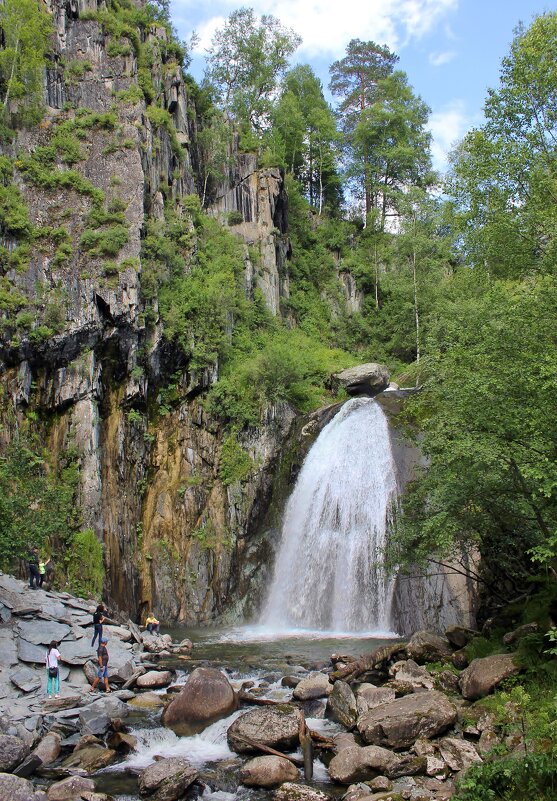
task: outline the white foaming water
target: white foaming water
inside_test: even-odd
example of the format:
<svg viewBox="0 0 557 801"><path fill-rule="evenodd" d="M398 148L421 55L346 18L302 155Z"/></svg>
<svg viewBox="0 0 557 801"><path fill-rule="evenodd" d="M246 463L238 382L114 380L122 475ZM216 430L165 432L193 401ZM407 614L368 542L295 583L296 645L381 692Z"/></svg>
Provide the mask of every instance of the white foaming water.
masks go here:
<svg viewBox="0 0 557 801"><path fill-rule="evenodd" d="M236 717L245 710L234 713L225 719L220 720L211 725L199 734L187 737L178 737L172 730L162 727L132 729L132 733L138 741L136 750L130 754L123 764L115 766L114 770L129 769L142 769L155 762L155 756L174 757L185 757L193 765L200 766L210 762L216 762L236 756L228 747L226 735L228 728Z"/></svg>
<svg viewBox="0 0 557 801"><path fill-rule="evenodd" d="M286 508L281 541L272 584L262 617L262 624L276 632L290 631L294 628L346 633L365 632L374 636L394 636L390 616L393 584L381 567L387 535L389 514L396 497L396 475L386 416L378 403L371 399L357 398L348 401L330 423L324 428L308 453Z"/></svg>

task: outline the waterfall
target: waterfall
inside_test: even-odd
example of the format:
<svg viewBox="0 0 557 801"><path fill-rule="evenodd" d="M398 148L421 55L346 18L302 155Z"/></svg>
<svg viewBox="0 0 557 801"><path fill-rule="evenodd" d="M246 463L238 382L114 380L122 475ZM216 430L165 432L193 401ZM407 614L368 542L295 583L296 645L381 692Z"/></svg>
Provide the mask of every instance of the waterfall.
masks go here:
<svg viewBox="0 0 557 801"><path fill-rule="evenodd" d="M394 582L384 574L381 565L386 540L390 510L396 498L396 473L386 416L378 403L370 398L355 398L348 401L330 423L323 429L308 453L285 511L280 545L273 579L262 616L262 623L272 629L281 630L299 628L323 631L385 633L391 631L390 609Z"/></svg>

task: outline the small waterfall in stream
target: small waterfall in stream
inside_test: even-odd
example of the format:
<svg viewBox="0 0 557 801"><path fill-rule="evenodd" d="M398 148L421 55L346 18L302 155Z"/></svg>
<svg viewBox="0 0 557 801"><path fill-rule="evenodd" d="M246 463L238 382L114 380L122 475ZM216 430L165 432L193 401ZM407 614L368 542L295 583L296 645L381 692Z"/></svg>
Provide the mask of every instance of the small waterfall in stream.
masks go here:
<svg viewBox="0 0 557 801"><path fill-rule="evenodd" d="M341 632L372 632L378 635L392 631L390 612L394 581L386 576L380 565L386 541L390 511L396 499L396 476L387 419L379 404L370 398L355 398L348 401L320 434L308 453L285 511L280 547L275 566L274 576L262 616L262 624L280 632L293 628Z"/></svg>

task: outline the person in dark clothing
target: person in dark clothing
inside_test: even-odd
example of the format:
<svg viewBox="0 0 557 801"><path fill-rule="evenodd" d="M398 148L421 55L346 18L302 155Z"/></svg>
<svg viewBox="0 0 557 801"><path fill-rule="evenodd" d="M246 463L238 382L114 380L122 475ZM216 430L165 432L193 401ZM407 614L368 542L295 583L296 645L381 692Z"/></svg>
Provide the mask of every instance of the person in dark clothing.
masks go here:
<svg viewBox="0 0 557 801"><path fill-rule="evenodd" d="M106 610L103 604L99 604L93 614L94 633L91 644L91 647L94 647L95 641L98 636L99 646L102 641L103 633L103 627L102 625L105 619L104 614Z"/></svg>
<svg viewBox="0 0 557 801"><path fill-rule="evenodd" d="M101 637L99 647L97 650L98 665L97 676L94 680L90 690L91 692L96 691L97 686L102 679L104 683L105 692L109 693L110 691L108 681L108 666L109 656L106 644L108 640L106 637Z"/></svg>
<svg viewBox="0 0 557 801"><path fill-rule="evenodd" d="M30 549L28 556L29 578L29 585L31 589L38 588L40 584L39 561L38 548L35 546Z"/></svg>

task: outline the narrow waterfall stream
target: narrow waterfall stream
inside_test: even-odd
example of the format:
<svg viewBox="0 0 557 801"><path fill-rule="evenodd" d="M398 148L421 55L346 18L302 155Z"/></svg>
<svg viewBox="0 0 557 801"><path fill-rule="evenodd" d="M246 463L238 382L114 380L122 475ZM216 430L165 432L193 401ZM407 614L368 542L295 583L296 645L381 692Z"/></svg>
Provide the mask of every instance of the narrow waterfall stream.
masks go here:
<svg viewBox="0 0 557 801"><path fill-rule="evenodd" d="M381 567L391 509L396 497L396 475L387 419L379 404L370 398L354 398L347 402L330 423L323 429L307 455L286 509L273 580L260 621L271 630L286 631L293 628L337 632L366 632L389 637L392 629L390 614L393 584Z"/></svg>

